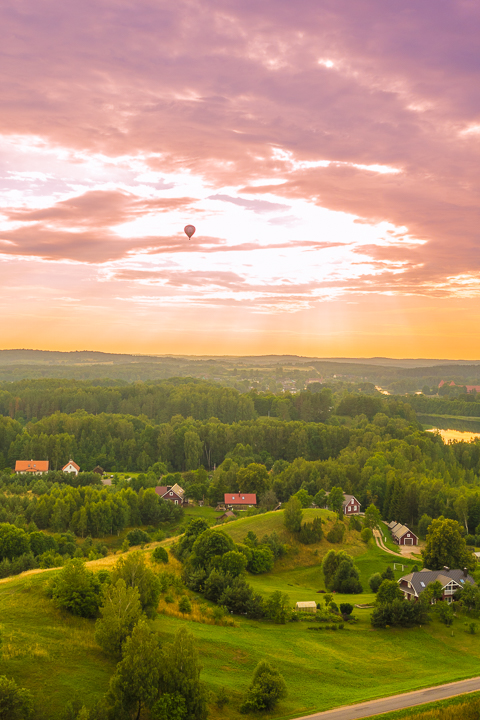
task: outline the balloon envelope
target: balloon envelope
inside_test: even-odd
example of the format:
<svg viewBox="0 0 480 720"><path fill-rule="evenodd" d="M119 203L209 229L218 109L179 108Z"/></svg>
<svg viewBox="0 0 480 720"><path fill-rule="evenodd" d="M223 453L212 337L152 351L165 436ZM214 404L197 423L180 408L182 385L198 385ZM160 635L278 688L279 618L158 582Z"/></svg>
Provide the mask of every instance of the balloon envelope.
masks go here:
<svg viewBox="0 0 480 720"><path fill-rule="evenodd" d="M186 225L184 229L185 234L190 238L192 237L196 230L196 228L192 225Z"/></svg>

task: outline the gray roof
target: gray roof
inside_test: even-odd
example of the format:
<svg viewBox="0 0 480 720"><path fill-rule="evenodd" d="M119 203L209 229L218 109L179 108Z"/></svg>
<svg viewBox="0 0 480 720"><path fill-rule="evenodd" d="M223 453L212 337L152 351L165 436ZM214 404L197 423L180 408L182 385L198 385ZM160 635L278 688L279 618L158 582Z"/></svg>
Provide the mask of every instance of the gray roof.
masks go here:
<svg viewBox="0 0 480 720"><path fill-rule="evenodd" d="M344 497L343 506L347 505L352 499L360 506L361 506L361 504L353 495L349 495L344 493Z"/></svg>
<svg viewBox="0 0 480 720"><path fill-rule="evenodd" d="M392 531L392 535L393 534L398 538L402 538L405 534L410 533L416 537L417 537L407 526L398 524Z"/></svg>
<svg viewBox="0 0 480 720"><path fill-rule="evenodd" d="M426 588L430 584L438 580L444 588L451 580L457 583L460 587L467 583L474 584L474 580L468 573L465 577L464 570L458 569L448 570L444 569L436 571L432 571L424 568L422 571L411 573L401 578L398 582L410 582L417 596L421 594Z"/></svg>

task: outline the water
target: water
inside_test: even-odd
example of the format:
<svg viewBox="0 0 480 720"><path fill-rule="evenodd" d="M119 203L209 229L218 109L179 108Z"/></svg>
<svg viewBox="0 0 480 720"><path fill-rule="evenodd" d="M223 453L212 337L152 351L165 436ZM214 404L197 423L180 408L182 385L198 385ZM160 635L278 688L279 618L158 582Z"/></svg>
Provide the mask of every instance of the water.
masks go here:
<svg viewBox="0 0 480 720"><path fill-rule="evenodd" d="M429 432L438 432L442 438L445 443L462 441L465 442L471 442L480 438L480 432L475 432L463 431L452 429L431 428L426 431Z"/></svg>

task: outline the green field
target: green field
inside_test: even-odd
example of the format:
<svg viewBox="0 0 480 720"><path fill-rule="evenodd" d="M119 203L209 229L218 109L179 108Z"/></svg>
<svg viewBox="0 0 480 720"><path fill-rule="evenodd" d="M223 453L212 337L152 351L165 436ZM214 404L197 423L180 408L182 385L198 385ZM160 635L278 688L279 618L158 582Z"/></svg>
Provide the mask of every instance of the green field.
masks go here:
<svg viewBox="0 0 480 720"><path fill-rule="evenodd" d="M240 720L238 708L257 662L265 657L278 667L286 679L289 694L274 713L262 716L268 718L289 718L320 710L460 679L480 674L480 646L477 637L465 634L462 619L456 620L452 628L447 628L436 620L421 628L376 630L370 626L370 610L354 610L357 622L339 630L312 631L307 628L320 625L311 621L282 625L237 618L235 627L200 623L160 614L153 624L165 641L184 624L196 637L203 666L203 678L213 693L225 686L232 700L221 712L212 705L210 717ZM114 666L96 645L93 634L95 622L72 617L57 610L45 594L45 583L55 570L10 579L0 583L0 626L4 640L4 656L0 663L0 674L5 674L33 691L39 709L35 717L41 720L58 719L65 704L76 692L88 706L106 691ZM315 546L299 547L282 527L283 513L278 512L234 521L224 527L238 542L251 529L260 537L275 530L292 546L289 553L272 573L248 578L256 590L265 595L277 589L288 594L293 605L297 600L320 600L323 583L321 559L332 546L325 540ZM355 555L365 590L370 575L393 565L395 558L374 546L365 546L354 532L349 532L345 549ZM336 602L348 601L368 603L374 596L366 592L357 596L335 595ZM327 527L333 520L329 512L310 510L304 516L321 513ZM116 560L112 557L93 563L93 567ZM403 561L411 567L414 561Z"/></svg>

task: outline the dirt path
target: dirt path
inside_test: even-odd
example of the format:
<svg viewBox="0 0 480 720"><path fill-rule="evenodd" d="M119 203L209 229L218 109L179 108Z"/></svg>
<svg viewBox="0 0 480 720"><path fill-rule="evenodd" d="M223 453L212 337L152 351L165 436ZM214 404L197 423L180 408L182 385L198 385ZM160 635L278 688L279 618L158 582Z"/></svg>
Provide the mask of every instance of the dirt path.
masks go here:
<svg viewBox="0 0 480 720"><path fill-rule="evenodd" d="M373 531L376 543L379 548L388 553L394 556L401 561L402 558L419 559L419 553L415 554L407 547L405 549L401 548L399 553L396 552L388 548L384 543L383 536L380 531L376 527Z"/></svg>

